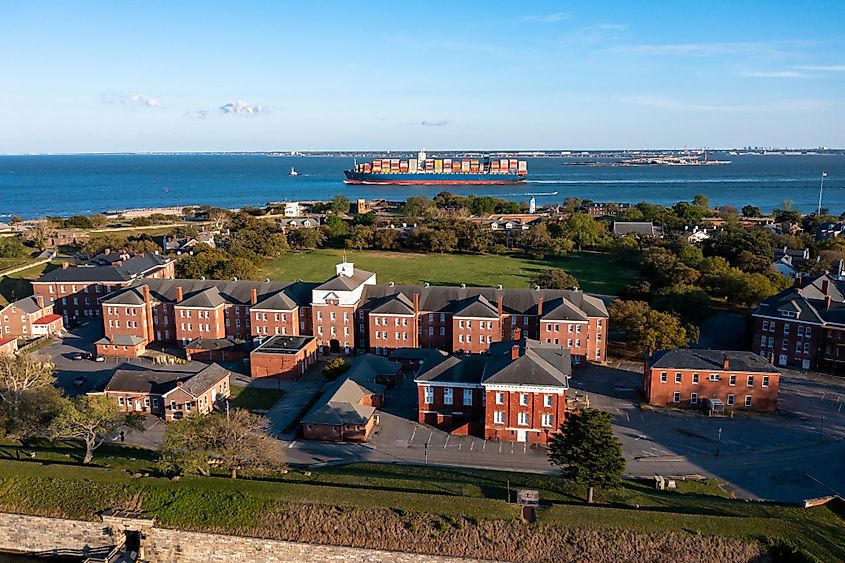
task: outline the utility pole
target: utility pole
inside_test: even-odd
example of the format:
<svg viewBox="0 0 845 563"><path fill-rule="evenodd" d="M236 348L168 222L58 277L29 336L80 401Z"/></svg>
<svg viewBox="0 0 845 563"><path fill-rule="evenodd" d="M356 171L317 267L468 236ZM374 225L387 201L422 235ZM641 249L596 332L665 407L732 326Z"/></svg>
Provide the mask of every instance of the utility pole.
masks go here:
<svg viewBox="0 0 845 563"><path fill-rule="evenodd" d="M720 452L721 437L722 429L720 426L718 429L717 444L717 446L715 456L719 456Z"/></svg>
<svg viewBox="0 0 845 563"><path fill-rule="evenodd" d="M819 197L817 213L818 218L821 214L822 201L823 189L824 179L827 175L826 171L821 173L820 186Z"/></svg>

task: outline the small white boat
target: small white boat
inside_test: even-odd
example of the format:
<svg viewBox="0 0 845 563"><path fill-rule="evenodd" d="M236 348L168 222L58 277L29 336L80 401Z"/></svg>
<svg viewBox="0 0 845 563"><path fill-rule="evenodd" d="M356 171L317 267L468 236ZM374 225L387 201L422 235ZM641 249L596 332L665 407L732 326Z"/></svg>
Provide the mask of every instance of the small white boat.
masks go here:
<svg viewBox="0 0 845 563"><path fill-rule="evenodd" d="M299 174L292 165L289 175L290 176L298 176Z"/></svg>

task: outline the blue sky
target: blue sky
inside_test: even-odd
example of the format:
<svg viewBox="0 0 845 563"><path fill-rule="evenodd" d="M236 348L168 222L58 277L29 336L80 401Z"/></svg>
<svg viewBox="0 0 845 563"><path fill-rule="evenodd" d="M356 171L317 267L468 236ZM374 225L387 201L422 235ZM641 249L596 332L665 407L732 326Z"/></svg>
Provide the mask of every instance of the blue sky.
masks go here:
<svg viewBox="0 0 845 563"><path fill-rule="evenodd" d="M704 2L272 2L0 2L0 153L315 149L594 148L780 146L845 146L845 1Z"/></svg>

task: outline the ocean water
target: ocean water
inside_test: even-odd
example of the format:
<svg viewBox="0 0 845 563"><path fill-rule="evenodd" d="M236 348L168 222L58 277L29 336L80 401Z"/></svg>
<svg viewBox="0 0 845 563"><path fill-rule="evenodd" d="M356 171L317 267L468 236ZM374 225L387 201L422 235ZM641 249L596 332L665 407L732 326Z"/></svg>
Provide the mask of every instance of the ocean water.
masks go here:
<svg viewBox="0 0 845 563"><path fill-rule="evenodd" d="M324 157L269 157L262 155L216 155L184 154L176 155L78 155L0 156L0 221L13 214L28 218L55 215L90 214L109 210L201 204L230 208L280 201L327 199L338 193L353 199L358 197L402 200L416 194L431 196L443 190L459 193L497 196L522 202L535 193L539 205L575 197L597 201L670 203L691 199L700 192L708 196L712 205L732 205L738 208L751 202L766 212L790 199L798 210L809 212L817 207L820 175L826 170L823 206L838 214L845 211L845 156L832 155L784 156L718 156L733 160L731 165L698 167L596 167L566 166L567 159L555 158L528 159L529 182L514 186L348 186L342 183L344 169L352 166L352 158ZM288 176L292 165L301 173L297 177Z"/></svg>

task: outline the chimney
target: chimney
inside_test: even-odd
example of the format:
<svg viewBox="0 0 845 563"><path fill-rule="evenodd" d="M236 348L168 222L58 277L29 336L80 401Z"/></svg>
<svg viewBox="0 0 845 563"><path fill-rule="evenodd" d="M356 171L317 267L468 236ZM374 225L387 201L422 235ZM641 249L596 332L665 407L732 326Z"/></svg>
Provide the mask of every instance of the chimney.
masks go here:
<svg viewBox="0 0 845 563"><path fill-rule="evenodd" d="M795 276L795 287L800 289L802 286L803 278L803 274L802 272L798 272Z"/></svg>
<svg viewBox="0 0 845 563"><path fill-rule="evenodd" d="M500 321L502 320L503 312L503 297L500 293L497 298L497 308L498 316Z"/></svg>
<svg viewBox="0 0 845 563"><path fill-rule="evenodd" d="M827 278L823 279L821 285L821 289L822 293L826 296L828 295L829 287L829 282Z"/></svg>
<svg viewBox="0 0 845 563"><path fill-rule="evenodd" d="M251 294L251 298L250 302L251 306L255 306L257 304L258 300L257 288L253 288Z"/></svg>
<svg viewBox="0 0 845 563"><path fill-rule="evenodd" d="M542 317L543 311L543 298L538 296L537 311L538 318Z"/></svg>
<svg viewBox="0 0 845 563"><path fill-rule="evenodd" d="M183 299L183 289L181 286L177 286L176 289L176 303L180 303Z"/></svg>
<svg viewBox="0 0 845 563"><path fill-rule="evenodd" d="M420 328L418 329L420 321L419 318L419 293L415 292L413 295L413 301L414 319L412 327L412 342L414 343L414 347L419 347Z"/></svg>
<svg viewBox="0 0 845 563"><path fill-rule="evenodd" d="M152 309L149 286L145 284L143 287L143 295L144 299L147 330L146 338L148 343L152 342L154 339L154 332L153 328L154 324L153 320Z"/></svg>
<svg viewBox="0 0 845 563"><path fill-rule="evenodd" d="M103 252L104 255L109 255L111 251L111 249L109 248L105 248Z"/></svg>
<svg viewBox="0 0 845 563"><path fill-rule="evenodd" d="M830 309L830 308L832 304L832 298L830 295L826 295L824 299L825 309Z"/></svg>
<svg viewBox="0 0 845 563"><path fill-rule="evenodd" d="M35 298L37 304L40 310L44 308L44 301L43 296L40 295L36 295Z"/></svg>
<svg viewBox="0 0 845 563"><path fill-rule="evenodd" d="M519 345L516 341L512 346L511 351L511 360L517 360L519 357Z"/></svg>
<svg viewBox="0 0 845 563"><path fill-rule="evenodd" d="M515 341L520 341L522 337L522 332L520 327L514 327L512 335L512 339Z"/></svg>
<svg viewBox="0 0 845 563"><path fill-rule="evenodd" d="M184 384L182 381L178 381L176 384L178 388L183 388Z"/></svg>
<svg viewBox="0 0 845 563"><path fill-rule="evenodd" d="M723 354L723 369L724 371L728 371L730 369L729 366L729 359L726 353L724 356Z"/></svg>
<svg viewBox="0 0 845 563"><path fill-rule="evenodd" d="M62 262L62 269L67 269L69 267L69 263L67 262Z"/></svg>

